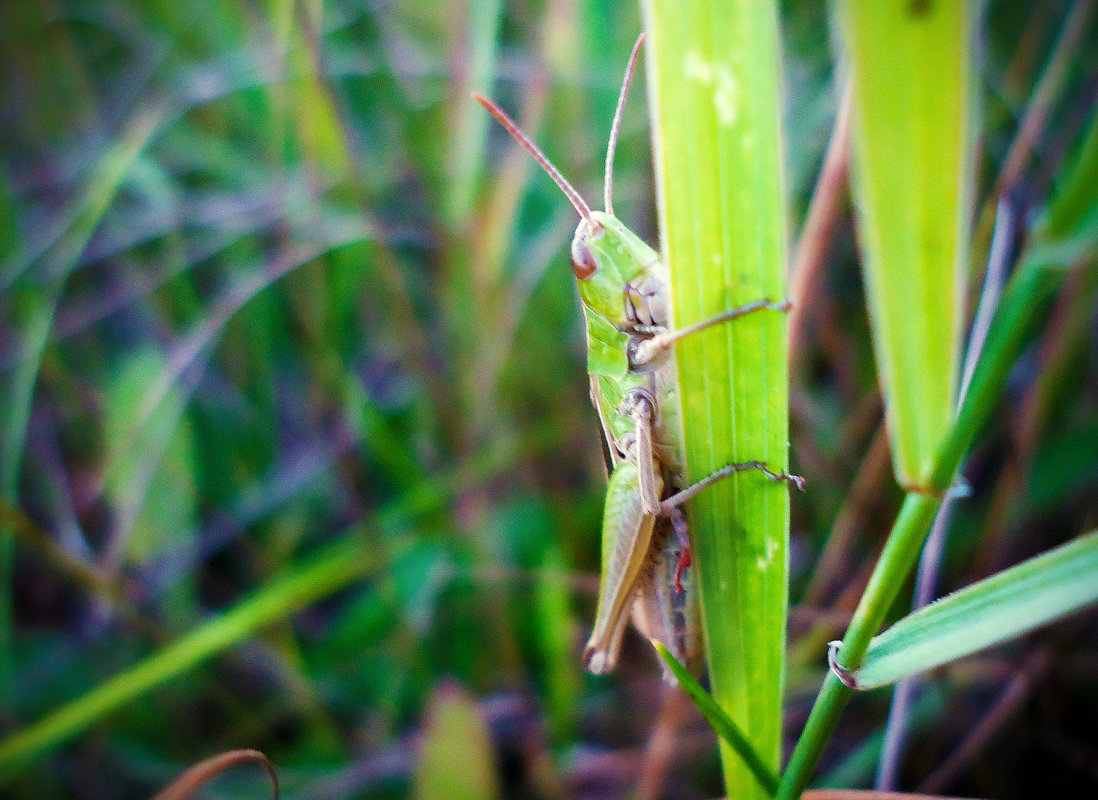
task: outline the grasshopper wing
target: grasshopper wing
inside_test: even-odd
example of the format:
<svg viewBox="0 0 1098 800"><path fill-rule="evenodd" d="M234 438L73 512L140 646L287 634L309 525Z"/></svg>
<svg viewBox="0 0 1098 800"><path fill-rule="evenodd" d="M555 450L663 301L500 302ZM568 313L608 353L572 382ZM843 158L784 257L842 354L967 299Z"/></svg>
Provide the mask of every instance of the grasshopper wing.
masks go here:
<svg viewBox="0 0 1098 800"><path fill-rule="evenodd" d="M656 516L644 512L640 488L641 482L637 466L627 459L618 463L610 476L604 512L600 592L594 628L583 654L583 663L590 672L600 674L611 671L616 664L623 630L638 587L638 580L649 568L648 558Z"/></svg>

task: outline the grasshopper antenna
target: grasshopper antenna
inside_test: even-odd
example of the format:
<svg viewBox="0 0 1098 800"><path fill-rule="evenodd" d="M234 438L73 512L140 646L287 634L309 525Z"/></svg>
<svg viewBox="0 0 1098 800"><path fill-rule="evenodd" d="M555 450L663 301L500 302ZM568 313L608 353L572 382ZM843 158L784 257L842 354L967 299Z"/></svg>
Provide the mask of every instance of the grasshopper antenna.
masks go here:
<svg viewBox="0 0 1098 800"><path fill-rule="evenodd" d="M623 112L639 52L645 39L643 31L639 36L632 50L625 75L613 121L607 150L604 183L604 196L606 213L613 216L612 197L613 163Z"/></svg>
<svg viewBox="0 0 1098 800"><path fill-rule="evenodd" d="M475 92L472 97L485 108L537 161L563 192L584 220L592 227L597 227L592 217L592 211L586 202L576 190L563 176L538 147L498 105Z"/></svg>

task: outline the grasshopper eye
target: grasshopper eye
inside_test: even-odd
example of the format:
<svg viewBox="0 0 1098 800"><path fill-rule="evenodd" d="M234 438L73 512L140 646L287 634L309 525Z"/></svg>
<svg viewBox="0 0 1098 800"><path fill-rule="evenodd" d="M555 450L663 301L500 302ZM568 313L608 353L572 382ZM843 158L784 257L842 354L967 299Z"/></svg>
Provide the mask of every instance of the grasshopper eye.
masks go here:
<svg viewBox="0 0 1098 800"><path fill-rule="evenodd" d="M598 269L598 264L595 256L587 243L580 235L573 239L571 250L572 271L578 280L585 280L591 277Z"/></svg>

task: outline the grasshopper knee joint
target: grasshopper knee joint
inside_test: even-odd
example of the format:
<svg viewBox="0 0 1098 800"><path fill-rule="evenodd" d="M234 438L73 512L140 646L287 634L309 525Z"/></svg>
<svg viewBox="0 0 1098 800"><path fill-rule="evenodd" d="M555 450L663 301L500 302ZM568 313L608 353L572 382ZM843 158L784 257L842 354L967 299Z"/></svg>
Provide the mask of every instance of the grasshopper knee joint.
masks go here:
<svg viewBox="0 0 1098 800"><path fill-rule="evenodd" d="M655 419L656 413L656 406L655 399L648 391L641 389L633 389L623 397L620 408L622 413L642 423L649 423Z"/></svg>

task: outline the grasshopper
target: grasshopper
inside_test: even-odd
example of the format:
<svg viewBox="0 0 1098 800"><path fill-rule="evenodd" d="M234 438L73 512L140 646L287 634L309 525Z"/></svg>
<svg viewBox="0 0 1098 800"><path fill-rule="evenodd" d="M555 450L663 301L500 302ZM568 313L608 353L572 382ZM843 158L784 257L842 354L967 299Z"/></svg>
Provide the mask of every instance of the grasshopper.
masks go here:
<svg viewBox="0 0 1098 800"><path fill-rule="evenodd" d="M598 675L615 668L629 615L641 633L662 643L679 661L696 669L702 648L697 592L690 571L689 529L681 505L708 485L739 471L754 470L777 482L787 481L802 489L803 478L773 471L760 461L731 464L688 487L674 343L683 337L760 310L788 311L789 304L762 300L730 310L678 330L673 328L670 277L658 254L615 217L612 204L613 159L623 111L637 58L645 36L641 33L631 53L613 121L606 157L604 188L605 212L593 211L580 194L505 112L484 96L473 96L535 159L561 189L581 217L571 245L571 263L585 315L591 399L600 420L609 482L603 517L600 588L594 627L583 653L583 666Z"/></svg>

